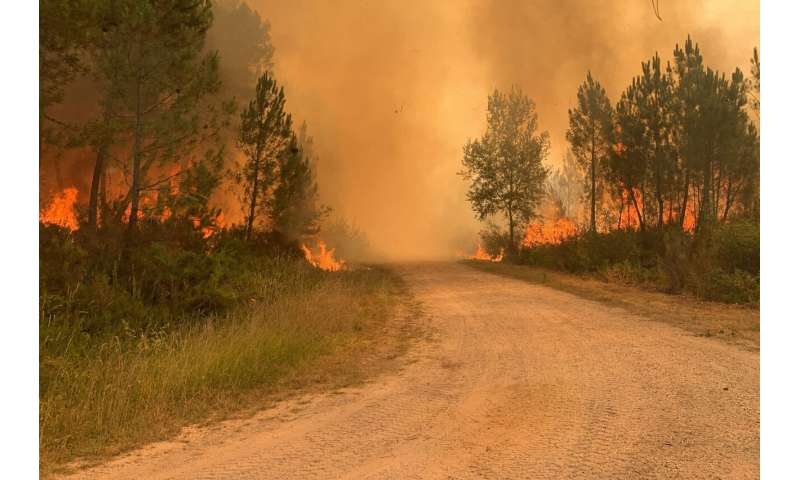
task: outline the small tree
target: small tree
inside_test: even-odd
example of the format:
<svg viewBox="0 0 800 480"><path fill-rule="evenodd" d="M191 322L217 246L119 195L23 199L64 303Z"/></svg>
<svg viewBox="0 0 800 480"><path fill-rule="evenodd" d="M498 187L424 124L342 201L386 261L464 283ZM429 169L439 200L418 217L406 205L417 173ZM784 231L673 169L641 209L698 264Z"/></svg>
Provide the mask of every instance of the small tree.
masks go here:
<svg viewBox="0 0 800 480"><path fill-rule="evenodd" d="M328 212L318 206L318 188L315 179L313 145L312 139L308 136L305 122L301 127L299 136L292 135L289 145L280 158L279 178L277 186L271 199L271 215L274 228L291 238L296 238L303 235L315 233L318 229L320 219Z"/></svg>
<svg viewBox="0 0 800 480"><path fill-rule="evenodd" d="M285 99L283 88L279 87L268 71L259 78L256 88L256 95L242 112L239 136L239 148L248 156L239 178L244 180L244 196L247 207L245 237L249 238L252 232L259 205L268 208L268 196L277 179L279 157L289 144L292 137L292 117L284 111Z"/></svg>
<svg viewBox="0 0 800 480"><path fill-rule="evenodd" d="M592 232L596 232L596 217L600 164L605 161L608 150L608 141L611 125L611 105L604 89L597 81L593 79L590 71L585 81L578 89L578 106L574 109L569 109L569 128L566 137L577 160L586 173L587 183L590 205L590 228Z"/></svg>
<svg viewBox="0 0 800 480"><path fill-rule="evenodd" d="M480 140L469 140L464 148L463 169L459 174L471 183L466 196L479 219L483 220L500 212L505 216L508 227L508 244L510 252L515 252L517 247L516 227L520 225L523 230L534 214L545 192L545 181L548 173L542 162L549 150L549 136L547 132L536 135L538 123L534 102L515 85L509 94L500 93L497 89L488 97L487 130Z"/></svg>

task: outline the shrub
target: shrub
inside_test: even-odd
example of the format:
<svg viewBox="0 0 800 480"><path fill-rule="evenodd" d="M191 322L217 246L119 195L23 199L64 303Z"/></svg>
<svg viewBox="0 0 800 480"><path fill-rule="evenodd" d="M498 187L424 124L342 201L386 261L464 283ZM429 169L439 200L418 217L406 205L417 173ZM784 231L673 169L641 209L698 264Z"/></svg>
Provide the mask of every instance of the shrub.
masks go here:
<svg viewBox="0 0 800 480"><path fill-rule="evenodd" d="M757 276L760 270L760 244L759 229L757 224L745 221L739 221L717 226L711 231L710 238L711 254L714 258L714 263L729 273L739 270Z"/></svg>
<svg viewBox="0 0 800 480"><path fill-rule="evenodd" d="M760 286L759 279L747 272L740 270L736 270L732 273L728 273L718 269L716 269L703 277L696 293L704 299L728 303L747 304L758 304L759 300Z"/></svg>
<svg viewBox="0 0 800 480"><path fill-rule="evenodd" d="M650 286L671 293L688 291L706 299L734 303L757 304L759 295L760 246L758 224L746 221L736 221L730 223L717 225L696 237L681 229L668 227L660 231L641 231L622 230L599 234L585 233L554 245L543 245L523 248L516 260L521 263L576 273L594 273L606 280L627 284Z"/></svg>

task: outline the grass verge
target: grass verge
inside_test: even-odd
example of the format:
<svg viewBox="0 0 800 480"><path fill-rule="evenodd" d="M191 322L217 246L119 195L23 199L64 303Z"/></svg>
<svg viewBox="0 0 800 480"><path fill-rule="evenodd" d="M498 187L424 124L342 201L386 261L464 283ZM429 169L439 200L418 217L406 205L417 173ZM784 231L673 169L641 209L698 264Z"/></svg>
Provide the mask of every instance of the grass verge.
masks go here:
<svg viewBox="0 0 800 480"><path fill-rule="evenodd" d="M317 387L334 388L358 382L401 353L411 335L408 324L398 317L407 297L399 277L381 268L329 273L316 271L297 261L285 261L281 268L295 272L291 275L254 274L248 279L257 293L250 301L223 314L207 317L201 321L151 333L119 334L87 341L72 333L68 340L52 338L64 334L54 327L44 328L40 342L40 469L44 475L60 471L77 458L84 466L139 445L173 436L188 424L218 420L268 405L270 399ZM48 342L65 347L57 349L48 346Z"/></svg>
<svg viewBox="0 0 800 480"><path fill-rule="evenodd" d="M673 325L699 336L714 337L750 350L759 351L760 331L760 317L758 308L703 301L687 295L672 295L619 284L600 281L596 279L563 273L538 267L471 260L464 260L463 263L482 271L523 280L556 289L583 298L626 310L648 319Z"/></svg>

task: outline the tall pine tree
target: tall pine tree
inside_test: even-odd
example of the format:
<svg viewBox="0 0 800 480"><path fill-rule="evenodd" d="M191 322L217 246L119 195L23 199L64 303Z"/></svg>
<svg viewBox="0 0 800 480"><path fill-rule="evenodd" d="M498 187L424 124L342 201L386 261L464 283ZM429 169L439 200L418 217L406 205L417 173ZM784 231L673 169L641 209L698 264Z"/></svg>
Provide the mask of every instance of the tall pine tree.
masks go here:
<svg viewBox="0 0 800 480"><path fill-rule="evenodd" d="M577 108L569 110L569 129L566 136L575 157L583 169L587 172L588 192L590 207L590 228L592 232L596 232L597 206L601 164L605 161L608 150L608 142L611 125L611 107L604 88L592 76L588 71L586 80L580 86L578 90L578 103Z"/></svg>
<svg viewBox="0 0 800 480"><path fill-rule="evenodd" d="M279 175L279 158L292 141L292 116L284 111L285 99L283 88L279 86L269 72L264 72L258 80L255 96L242 112L238 143L241 150L246 154L247 158L239 177L244 183L244 197L247 207L245 229L245 237L250 239L259 209L269 210L270 195Z"/></svg>

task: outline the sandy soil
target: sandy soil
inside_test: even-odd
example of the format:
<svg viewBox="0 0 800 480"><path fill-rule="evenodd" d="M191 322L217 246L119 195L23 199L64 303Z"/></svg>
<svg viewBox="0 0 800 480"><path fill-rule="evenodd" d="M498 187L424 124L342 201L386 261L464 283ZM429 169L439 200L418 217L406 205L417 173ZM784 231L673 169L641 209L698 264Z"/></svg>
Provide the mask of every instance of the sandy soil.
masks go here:
<svg viewBox="0 0 800 480"><path fill-rule="evenodd" d="M410 285L434 334L413 347L403 368L360 387L287 401L254 417L190 431L175 441L156 444L76 475L80 478L151 479L242 479L339 478L362 479L429 478L757 478L759 474L759 355L753 350L693 334L670 325L648 321L626 311L542 286L482 272L459 264L427 263L397 266Z"/></svg>

